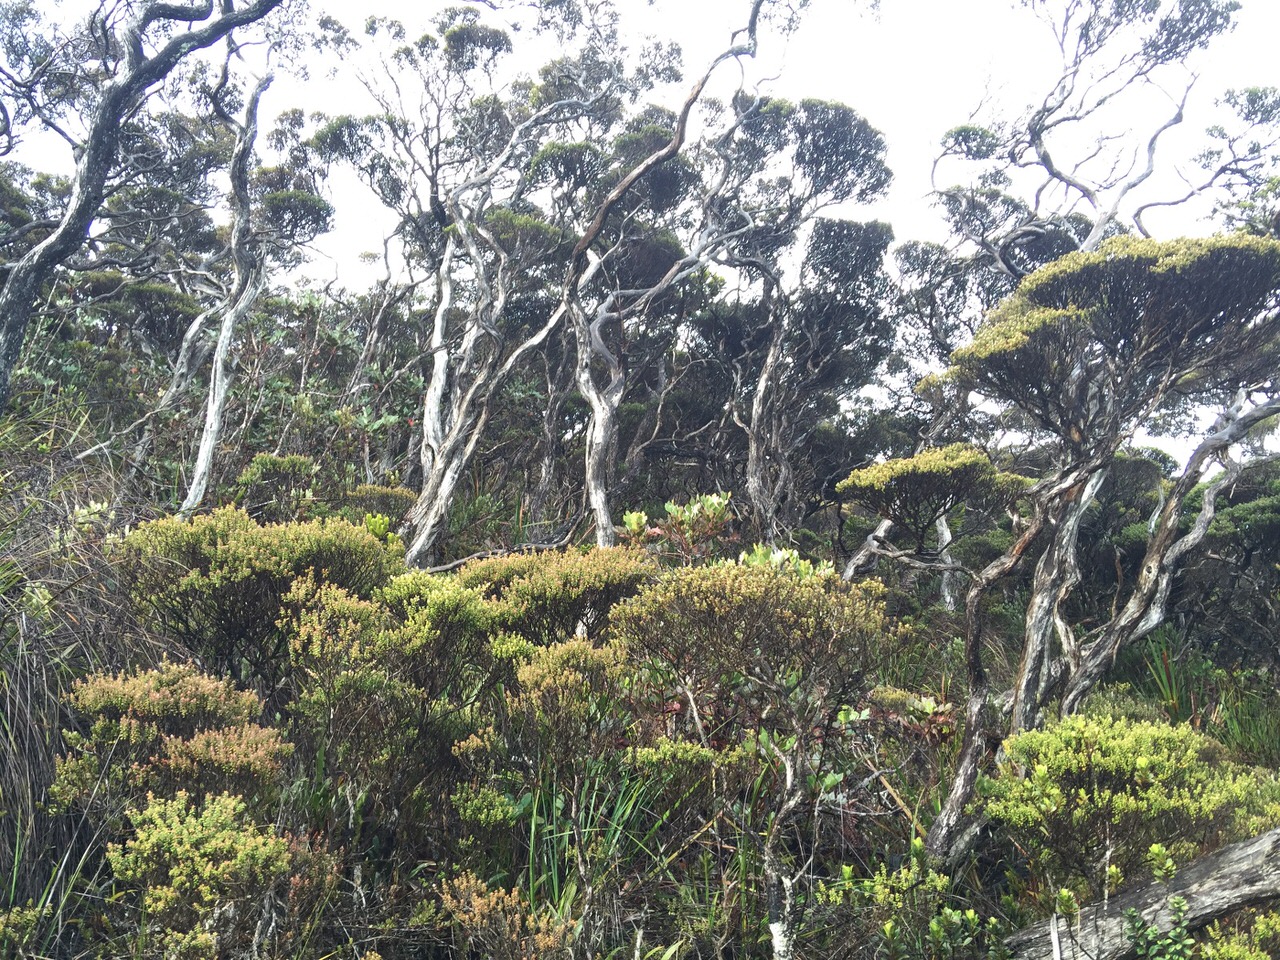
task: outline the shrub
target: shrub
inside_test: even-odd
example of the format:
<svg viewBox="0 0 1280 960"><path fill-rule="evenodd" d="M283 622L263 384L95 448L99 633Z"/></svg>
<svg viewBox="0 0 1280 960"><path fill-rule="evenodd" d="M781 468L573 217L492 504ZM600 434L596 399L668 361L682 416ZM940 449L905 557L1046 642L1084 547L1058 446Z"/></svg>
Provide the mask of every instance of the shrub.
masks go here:
<svg viewBox="0 0 1280 960"><path fill-rule="evenodd" d="M1277 795L1275 777L1228 762L1224 747L1191 728L1076 714L1049 729L1021 733L1007 740L996 776L981 781L985 813L1007 830L1012 842L1029 856L1033 880L1047 893L1066 886L1092 898L1139 872L1152 844L1164 844L1175 861L1184 861L1234 838L1238 829L1252 829L1241 821L1268 816Z"/></svg>
<svg viewBox="0 0 1280 960"><path fill-rule="evenodd" d="M450 843L446 822L458 764L451 752L452 743L472 732L472 709L494 681L494 658L490 655L490 605L478 591L461 586L453 578L414 572L397 577L367 600L336 586L301 577L285 599L290 613L281 626L289 634L297 693L290 705L296 736L315 773L307 803L317 819L326 820L336 812L351 826L350 840L373 841L360 835L366 822L376 830L396 825L400 845L411 848L415 837L432 844Z"/></svg>
<svg viewBox="0 0 1280 960"><path fill-rule="evenodd" d="M460 568L455 575L457 582L464 587L481 589L487 598L496 599L515 581L525 578L539 567L547 555L529 551L507 554L469 561Z"/></svg>
<svg viewBox="0 0 1280 960"><path fill-rule="evenodd" d="M883 604L883 588L873 582L853 585L825 577L802 578L766 567L727 564L675 570L616 608L610 622L615 633L641 665L661 704L676 703L685 734L733 743L759 729L802 737L833 723L840 707L855 702L865 689L865 679L877 656L899 642L900 632L889 624Z"/></svg>
<svg viewBox="0 0 1280 960"><path fill-rule="evenodd" d="M1252 918L1252 922L1240 929L1228 930L1219 925L1214 925L1210 930L1209 941L1201 948L1205 960L1270 960L1280 955L1280 912L1270 911Z"/></svg>
<svg viewBox="0 0 1280 960"><path fill-rule="evenodd" d="M849 914L848 906L854 907L854 935L874 946L874 955L907 960L978 960L1003 956L999 948L1000 927L994 919L982 919L974 909L966 907L953 891L951 879L932 868L922 840L915 837L900 867L892 870L882 863L872 877L856 878L852 867L843 867L840 878L818 882L818 906L836 910L837 916L826 918L829 923Z"/></svg>
<svg viewBox="0 0 1280 960"><path fill-rule="evenodd" d="M569 956L573 930L572 925L542 909L534 910L518 890L492 890L474 874L466 873L443 884L441 895L444 906L459 932L466 948L494 960L535 960Z"/></svg>
<svg viewBox="0 0 1280 960"><path fill-rule="evenodd" d="M134 601L157 627L181 640L212 670L258 686L271 698L288 675L287 638L277 625L284 597L298 577L307 574L320 581L336 584L355 595L366 598L404 568L400 544L394 537L384 543L363 528L340 520L260 526L242 511L226 508L190 520L163 519L144 525L128 535L121 548L123 565L131 576Z"/></svg>
<svg viewBox="0 0 1280 960"><path fill-rule="evenodd" d="M169 798L181 790L197 798L226 791L242 794L261 812L269 811L278 797L283 763L293 749L277 731L251 722L261 714L262 702L254 693L238 690L229 682L199 673L194 667L165 662L159 669L89 677L75 684L68 701L84 723L84 730L63 732L69 753L58 761L57 777L49 793L60 806L84 809L115 817L126 804L136 804L150 793Z"/></svg>
<svg viewBox="0 0 1280 960"><path fill-rule="evenodd" d="M366 515L382 515L389 518L394 529L407 515L417 502L417 493L405 487L392 487L363 484L343 496L339 513L353 523L360 523Z"/></svg>
<svg viewBox="0 0 1280 960"><path fill-rule="evenodd" d="M147 953L154 956L215 958L229 953L251 936L261 913L252 906L290 871L289 843L265 832L247 817L243 799L225 794L211 797L198 804L181 790L173 799L149 797L145 808L128 812L136 834L123 845L111 844L107 856L118 883L135 892L147 928L155 931L155 939L146 938Z"/></svg>
<svg viewBox="0 0 1280 960"><path fill-rule="evenodd" d="M624 549L612 549L506 557L465 565L458 575L459 584L475 586L498 599L497 620L503 628L544 646L581 633L590 639L599 639L613 604L636 593L642 584L656 576L657 566L643 551Z"/></svg>
<svg viewBox="0 0 1280 960"><path fill-rule="evenodd" d="M300 455L279 456L265 453L256 454L236 480L236 491L239 504L252 518L261 523L278 523L298 520L303 506L311 497L311 488L317 469L315 464L310 458Z"/></svg>
<svg viewBox="0 0 1280 960"><path fill-rule="evenodd" d="M625 644L631 661L626 677L641 727L658 728L667 739L716 750L709 783L695 803L705 804L703 823L723 819L718 838L735 852L697 865L689 885L703 937L718 931L751 943L777 919L776 903L769 898L790 887L797 901L813 905L814 879L833 866L826 840L849 828L846 812L862 790L848 774L862 764L862 733L855 720L880 652L899 643L899 631L889 624L879 583L849 585L834 578L770 566L722 564L675 570L616 608L611 619L611 642ZM799 929L808 905L784 920Z"/></svg>
<svg viewBox="0 0 1280 960"><path fill-rule="evenodd" d="M517 668L518 689L507 697L513 739L519 746L519 753L543 768L559 772L575 769L584 761L611 751L625 733L630 720L622 700L622 682L625 666L623 651L614 644L596 648L584 640L570 640L535 650L530 661Z"/></svg>
<svg viewBox="0 0 1280 960"><path fill-rule="evenodd" d="M705 561L720 554L726 545L739 539L731 530L733 517L730 507L731 493L693 495L684 506L670 501L664 505L665 518L651 526L649 516L641 510L624 513L624 528L627 539L636 544L651 543L656 551L682 565L691 565Z"/></svg>

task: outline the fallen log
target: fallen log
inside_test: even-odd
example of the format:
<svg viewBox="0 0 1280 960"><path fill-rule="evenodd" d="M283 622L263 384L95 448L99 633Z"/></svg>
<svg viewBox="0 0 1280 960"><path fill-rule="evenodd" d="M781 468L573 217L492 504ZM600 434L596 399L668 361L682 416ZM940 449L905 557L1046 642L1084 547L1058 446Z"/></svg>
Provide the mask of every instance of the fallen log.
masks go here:
<svg viewBox="0 0 1280 960"><path fill-rule="evenodd" d="M1147 924L1166 931L1172 924L1168 903L1172 897L1183 897L1188 904L1184 923L1193 931L1238 910L1280 898L1280 827L1249 840L1227 846L1182 868L1170 882L1154 882L1111 898L1108 902L1084 907L1076 918L1055 917L1012 934L1004 941L1015 960L1123 960L1134 955L1134 948L1125 932L1127 912L1135 909Z"/></svg>

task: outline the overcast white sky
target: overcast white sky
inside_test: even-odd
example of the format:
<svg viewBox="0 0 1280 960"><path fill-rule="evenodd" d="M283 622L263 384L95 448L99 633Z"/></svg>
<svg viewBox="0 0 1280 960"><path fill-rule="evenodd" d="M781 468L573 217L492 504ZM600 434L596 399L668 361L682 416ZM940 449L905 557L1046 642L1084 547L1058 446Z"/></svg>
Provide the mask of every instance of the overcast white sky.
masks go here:
<svg viewBox="0 0 1280 960"><path fill-rule="evenodd" d="M769 91L792 98L811 97L841 101L855 108L885 134L895 179L889 198L873 210L851 213L891 221L898 238L940 238L940 223L929 202L930 170L942 133L966 121L977 106L987 100L985 116L1014 115L1046 91L1057 54L1046 28L1014 0L882 0L876 13L865 0L813 0L798 31L790 38L765 37L755 68ZM1213 102L1229 87L1280 86L1280 0L1243 0L1236 30L1188 66L1199 76L1182 130L1167 139L1167 159L1194 148L1213 117ZM729 31L741 23L747 0L618 0L636 30L681 43L689 76L725 45ZM335 258L327 268L317 265L316 276L336 273L341 260L343 280L349 284L350 250L378 250L387 226L368 204L342 204L336 231L320 245ZM439 6L424 3L411 10L393 0L343 0L320 5L356 29L369 14L425 21ZM1160 235L1209 232L1204 208L1152 218L1150 225ZM315 78L301 89L317 108L339 113L353 88L349 78L332 87ZM1131 117L1132 129L1140 134L1165 117L1169 105L1157 96ZM271 93L281 107L291 104L285 83Z"/></svg>

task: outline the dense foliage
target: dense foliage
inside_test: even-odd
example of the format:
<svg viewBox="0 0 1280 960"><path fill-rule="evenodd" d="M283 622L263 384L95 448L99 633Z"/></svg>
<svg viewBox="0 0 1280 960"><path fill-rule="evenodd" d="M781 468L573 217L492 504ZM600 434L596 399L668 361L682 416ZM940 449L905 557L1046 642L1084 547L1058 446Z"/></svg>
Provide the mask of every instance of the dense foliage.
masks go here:
<svg viewBox="0 0 1280 960"><path fill-rule="evenodd" d="M1113 108L1152 117L1144 91L1177 87L1180 70L1236 22L1235 0L1022 0L1047 26L1061 72L1023 115L972 118L942 135L931 191L947 237L904 241L868 212L892 184L887 138L849 104L775 94L755 56L797 29L805 2L743 0L705 72L685 76L677 37L641 42L625 2L564 0L426 6L415 26L372 15L359 31L291 0L197 6L134 0L58 11L0 0L0 957L47 958L511 958L996 960L1030 930L1060 939L1131 903L1108 959L1260 960L1280 952L1280 881L1261 869L1208 915L1181 882L1221 856L1280 839L1280 474L1275 455L1280 396L1280 91L1227 91L1187 158L1164 136L1196 109L1189 93L1170 118L1118 128ZM313 283L313 249L353 190L387 226L381 254L349 255L381 278ZM1152 237L1148 212L1208 198L1227 233L1195 240ZM280 75L332 68L356 92L341 104L274 103ZM1166 197L1156 167L1175 165L1190 192ZM31 145L67 146L61 167Z"/></svg>

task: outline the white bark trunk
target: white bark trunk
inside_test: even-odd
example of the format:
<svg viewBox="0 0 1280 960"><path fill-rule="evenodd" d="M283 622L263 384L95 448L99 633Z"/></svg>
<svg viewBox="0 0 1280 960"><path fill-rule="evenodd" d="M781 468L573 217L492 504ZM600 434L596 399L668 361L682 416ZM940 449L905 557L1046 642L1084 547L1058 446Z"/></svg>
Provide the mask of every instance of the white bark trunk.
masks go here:
<svg viewBox="0 0 1280 960"><path fill-rule="evenodd" d="M1051 532L1051 540L1036 566L1026 617L1023 654L1015 680L1010 732L1040 727L1046 697L1052 681L1052 641L1055 636L1063 637L1064 646L1071 646L1066 634L1070 629L1062 617L1061 606L1079 580L1077 553L1080 526L1106 474L1104 469L1094 469L1078 487L1075 496L1061 505L1058 521Z"/></svg>
<svg viewBox="0 0 1280 960"><path fill-rule="evenodd" d="M938 555L941 562L949 566L955 564L949 548L953 538L948 521L945 516L939 516L935 522L935 528L938 540ZM955 571L948 569L943 569L940 576L940 600L943 606L947 611L952 612L956 611Z"/></svg>
<svg viewBox="0 0 1280 960"><path fill-rule="evenodd" d="M1177 536L1185 500L1201 479L1212 461L1222 456L1254 426L1280 413L1280 397L1273 397L1244 410L1248 397L1242 392L1220 416L1211 434L1196 448L1155 519L1149 543L1132 593L1120 612L1102 630L1099 637L1069 660L1069 675L1063 699L1063 711L1069 713L1077 710L1087 695L1107 671L1121 648L1143 637L1162 623L1173 579L1182 557L1201 543L1215 514L1217 492L1238 474L1240 467L1232 461L1205 493L1199 515L1189 531L1181 537Z"/></svg>
<svg viewBox="0 0 1280 960"><path fill-rule="evenodd" d="M206 2L189 8L147 4L114 42L125 52L116 77L104 86L88 123L89 128L73 175L67 206L56 229L12 266L0 291L0 408L8 402L11 374L18 361L37 294L53 270L82 246L103 201L107 180L118 161L121 126L152 88L164 80L188 54L215 44L237 28L260 20L284 0L257 0L235 10L228 5L220 8L221 15L203 24L216 10L212 0ZM178 20L186 24L149 56L144 54L144 36L152 26Z"/></svg>
<svg viewBox="0 0 1280 960"><path fill-rule="evenodd" d="M776 379L787 332L788 313L784 305L776 303L773 296L774 284L766 279L763 297L771 314L778 313L773 320L774 329L768 350L753 392L750 424L743 425L748 437L748 458L746 472L746 488L763 542L773 545L779 533L778 524L779 493L782 477L770 478L770 460L785 457L785 451L778 450L767 424L770 395L776 391Z"/></svg>
<svg viewBox="0 0 1280 960"><path fill-rule="evenodd" d="M260 98L273 79L268 73L253 89L245 109L245 119L239 130L230 170L234 219L232 230L231 249L234 266L233 301L224 306L217 345L214 351L209 395L204 426L187 494L178 511L179 516L189 517L202 503L212 471L213 459L222 431L225 407L232 380L230 348L237 327L254 306L265 284L266 265L263 252L252 236L249 166L257 133L257 114Z"/></svg>

